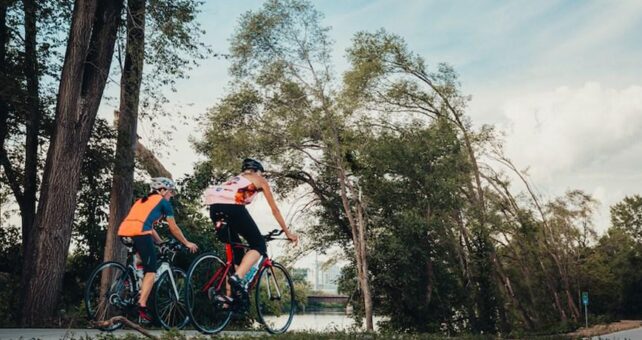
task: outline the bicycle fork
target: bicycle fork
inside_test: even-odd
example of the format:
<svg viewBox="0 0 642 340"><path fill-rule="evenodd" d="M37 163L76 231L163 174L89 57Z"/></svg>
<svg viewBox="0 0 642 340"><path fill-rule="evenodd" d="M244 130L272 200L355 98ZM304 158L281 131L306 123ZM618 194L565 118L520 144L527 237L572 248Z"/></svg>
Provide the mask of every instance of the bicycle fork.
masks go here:
<svg viewBox="0 0 642 340"><path fill-rule="evenodd" d="M276 282L276 280L272 267L269 267L268 273L266 280L268 299L272 301L276 300L280 300L281 296L281 294L280 290L278 286L278 282ZM276 292L276 297L272 297L272 290L270 286L270 282L271 280L275 280L273 284L275 288Z"/></svg>

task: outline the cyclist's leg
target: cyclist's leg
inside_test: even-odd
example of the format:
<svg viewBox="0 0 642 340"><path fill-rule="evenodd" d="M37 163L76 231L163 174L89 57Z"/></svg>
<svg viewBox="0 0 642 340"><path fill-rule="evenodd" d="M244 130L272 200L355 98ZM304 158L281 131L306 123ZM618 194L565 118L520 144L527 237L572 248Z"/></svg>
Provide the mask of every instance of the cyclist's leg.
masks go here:
<svg viewBox="0 0 642 340"><path fill-rule="evenodd" d="M156 268L157 270L157 259L155 250L153 240L151 235L144 235L132 237L135 249L137 250L141 257L144 274L143 280L141 286L140 295L138 303L141 308L146 308L148 298L151 292L154 283Z"/></svg>
<svg viewBox="0 0 642 340"><path fill-rule="evenodd" d="M214 204L210 206L210 216L213 223L215 226L217 221L223 220L227 223L226 226L216 231L217 238L224 243L241 243L241 240L235 228L231 227L234 225L234 209L235 205L227 204ZM238 267L245 253L243 248L233 247L233 254L234 270ZM226 281L226 294L227 300L231 300L232 293L230 284Z"/></svg>
<svg viewBox="0 0 642 340"><path fill-rule="evenodd" d="M215 226L217 221L224 220L227 225L220 229L216 230L217 238L224 243L241 243L241 240L237 231L238 227L235 225L238 225L236 216L237 206L232 204L214 204L210 206L210 216L213 223ZM243 248L234 247L233 252L235 268L240 264L245 252Z"/></svg>
<svg viewBox="0 0 642 340"><path fill-rule="evenodd" d="M267 254L267 247L264 239L258 227L245 207L241 206L237 216L237 223L235 226L238 232L249 244L250 250L246 253L236 271L238 277L243 278L250 268L253 265L258 261L261 255Z"/></svg>

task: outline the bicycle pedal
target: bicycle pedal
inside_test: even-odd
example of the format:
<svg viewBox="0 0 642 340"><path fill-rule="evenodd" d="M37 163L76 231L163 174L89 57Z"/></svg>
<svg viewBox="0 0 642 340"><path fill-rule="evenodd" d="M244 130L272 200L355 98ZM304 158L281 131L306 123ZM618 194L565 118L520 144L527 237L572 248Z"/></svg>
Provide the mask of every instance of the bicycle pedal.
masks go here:
<svg viewBox="0 0 642 340"><path fill-rule="evenodd" d="M248 300L249 298L249 293L247 290L243 289L233 289L233 294L235 299L244 300Z"/></svg>

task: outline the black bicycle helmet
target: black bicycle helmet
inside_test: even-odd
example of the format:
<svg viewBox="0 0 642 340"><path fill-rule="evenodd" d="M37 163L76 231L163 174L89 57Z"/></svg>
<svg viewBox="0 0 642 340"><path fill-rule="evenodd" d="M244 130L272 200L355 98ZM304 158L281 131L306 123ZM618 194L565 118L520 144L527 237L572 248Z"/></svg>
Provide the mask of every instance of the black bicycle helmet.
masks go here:
<svg viewBox="0 0 642 340"><path fill-rule="evenodd" d="M259 162L253 159L247 158L245 159L244 159L242 164L241 171L244 171L249 169L252 170L264 172L264 169L260 162Z"/></svg>

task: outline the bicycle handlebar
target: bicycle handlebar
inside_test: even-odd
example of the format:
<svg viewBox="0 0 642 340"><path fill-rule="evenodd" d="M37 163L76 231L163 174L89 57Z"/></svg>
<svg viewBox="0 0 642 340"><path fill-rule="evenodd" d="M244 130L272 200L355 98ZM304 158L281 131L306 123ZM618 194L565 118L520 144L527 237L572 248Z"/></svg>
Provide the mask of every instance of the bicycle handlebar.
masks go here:
<svg viewBox="0 0 642 340"><path fill-rule="evenodd" d="M157 245L161 254L165 254L169 252L175 252L182 251L184 248L181 243L176 240L177 239L170 238L169 239Z"/></svg>
<svg viewBox="0 0 642 340"><path fill-rule="evenodd" d="M276 238L276 236L278 236L284 233L284 231L279 229L275 229L264 235L263 236L266 242L268 242L274 240L290 240L287 238Z"/></svg>

